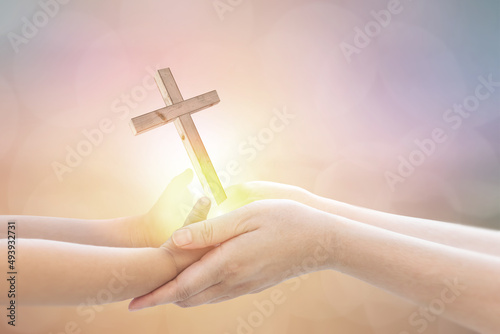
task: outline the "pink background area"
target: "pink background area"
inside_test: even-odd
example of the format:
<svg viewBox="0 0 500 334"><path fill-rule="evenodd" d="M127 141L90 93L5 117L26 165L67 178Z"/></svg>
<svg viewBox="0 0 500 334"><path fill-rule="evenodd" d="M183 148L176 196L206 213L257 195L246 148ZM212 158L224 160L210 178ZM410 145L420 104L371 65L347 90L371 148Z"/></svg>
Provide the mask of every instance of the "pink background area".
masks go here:
<svg viewBox="0 0 500 334"><path fill-rule="evenodd" d="M125 0L100 2L74 0L51 10L53 15L43 22L43 0L2 3L0 54L0 213L88 218L107 218L145 213L173 177L191 166L173 124L134 138L127 124L130 118L164 106L157 88L149 89L152 70L170 66L185 99L216 89L222 103L193 116L216 169L221 174L228 171L228 162L237 161L241 170L224 183L232 184L253 180L266 180L298 185L320 195L379 210L498 229L500 213L500 116L500 86L454 129L443 117L447 111L474 94L481 76L500 81L499 1L401 1L400 11L348 60L341 50L342 43L355 44L356 27L364 29L375 19L370 11L387 10L388 1L314 1L300 0L194 1ZM334 272L318 272L296 285L284 283L277 287L285 293L286 302L275 309L252 333L417 333L407 319L418 307L359 281ZM60 333L68 321L74 321L87 333L238 333L239 319L247 321L257 309L254 303L269 299L271 290L221 304L190 309L164 306L131 315L125 302L104 306L89 323L72 308L22 308L19 312L19 325L14 332L0 321L2 333ZM437 127L447 136L404 181L391 188L386 178L387 172L398 173L399 156L407 160L418 147L414 141L426 141ZM9 36L22 34L25 21L42 20L36 34L14 48ZM469 333L440 318L430 323L425 333ZM86 154L66 173L59 175L54 171L54 163L67 164L68 151L79 149ZM275 112L286 110L295 117L277 131L268 132ZM88 147L86 133L94 133L95 143ZM231 8L221 13L214 8L222 3ZM97 134L103 122L108 122L107 133ZM253 146L251 137L256 137L259 145Z"/></svg>

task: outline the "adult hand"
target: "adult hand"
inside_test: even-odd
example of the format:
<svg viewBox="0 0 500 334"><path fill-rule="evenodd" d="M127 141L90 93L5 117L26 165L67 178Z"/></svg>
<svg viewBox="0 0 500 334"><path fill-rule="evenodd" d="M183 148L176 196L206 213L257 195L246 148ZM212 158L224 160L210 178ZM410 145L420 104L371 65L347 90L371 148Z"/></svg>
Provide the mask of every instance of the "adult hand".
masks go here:
<svg viewBox="0 0 500 334"><path fill-rule="evenodd" d="M312 194L300 187L272 182L264 181L253 181L231 186L226 189L228 199L221 204L217 210L220 213L226 213L256 201L268 199L288 199L302 203L306 203Z"/></svg>
<svg viewBox="0 0 500 334"><path fill-rule="evenodd" d="M197 261L213 247L207 247L195 249L183 249L176 246L170 237L161 247L164 250L169 254L172 260L175 265L176 271L179 274L190 265ZM196 203L186 218L183 226L185 227L201 221L206 220L211 207L211 203L210 199L206 197L201 197Z"/></svg>
<svg viewBox="0 0 500 334"><path fill-rule="evenodd" d="M176 276L193 263L197 261L211 249L212 247L201 248L201 249L186 250L178 248L172 241L172 239L168 239L160 248L166 255L166 265L168 268L168 272L170 276L165 280L167 281ZM211 207L210 199L206 197L201 197L196 203L187 217L183 225L186 226L206 219ZM129 305L129 310L135 310L136 297Z"/></svg>
<svg viewBox="0 0 500 334"><path fill-rule="evenodd" d="M190 307L208 303L216 303L250 293L257 293L290 278L313 271L330 268L334 262L335 248L334 235L333 216L289 200L266 200L253 203L225 215L185 227L175 232L171 239L179 249L201 249L211 246L217 246L206 254L203 258L186 269L173 280L148 294L134 300L131 309L136 310L161 304L174 303L182 307Z"/></svg>

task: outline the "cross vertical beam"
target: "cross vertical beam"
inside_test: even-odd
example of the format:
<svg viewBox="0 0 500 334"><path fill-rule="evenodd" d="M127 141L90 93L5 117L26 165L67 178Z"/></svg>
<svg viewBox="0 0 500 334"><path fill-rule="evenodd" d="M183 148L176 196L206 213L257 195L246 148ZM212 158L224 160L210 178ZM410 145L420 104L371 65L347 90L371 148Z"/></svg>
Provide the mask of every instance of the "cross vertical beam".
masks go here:
<svg viewBox="0 0 500 334"><path fill-rule="evenodd" d="M175 119L174 123L179 134L197 175L202 185L207 193L212 193L215 199L218 204L222 203L227 197L200 136L191 116L189 112ZM165 103L168 106L183 102L184 100L172 74L169 68L161 69L156 74L155 79Z"/></svg>

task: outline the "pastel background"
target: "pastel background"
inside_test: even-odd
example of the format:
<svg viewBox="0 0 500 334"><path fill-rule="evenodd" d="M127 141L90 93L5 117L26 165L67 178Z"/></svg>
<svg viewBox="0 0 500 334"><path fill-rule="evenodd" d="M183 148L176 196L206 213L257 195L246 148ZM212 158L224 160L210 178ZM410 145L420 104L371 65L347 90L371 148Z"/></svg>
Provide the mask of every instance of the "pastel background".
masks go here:
<svg viewBox="0 0 500 334"><path fill-rule="evenodd" d="M153 70L170 66L185 99L216 89L222 103L193 116L217 171L226 176L228 162L237 161L241 170L225 178L228 185L253 180L268 180L301 186L320 195L379 210L496 229L500 229L500 90L499 86L455 129L443 118L447 111L474 94L481 76L500 82L500 2L496 0L460 1L402 0L399 13L348 61L341 49L342 43L354 44L356 27L363 29L374 19L370 12L388 9L388 1L232 0L65 1L45 23L40 13L48 1L4 1L0 6L0 137L0 213L88 218L107 218L145 213L173 177L191 166L173 124L134 138L127 123L130 118L164 106L160 95L149 79ZM418 307L347 276L331 272L319 272L295 283L279 285L287 298L258 326L252 327L251 333L417 333L407 319ZM224 303L185 310L171 305L129 314L126 302L104 306L89 322L72 308L20 308L15 331L0 322L1 333L62 333L67 321L76 321L84 333L249 333L238 327L240 319L246 321L256 309L254 301L268 300L271 290ZM406 159L418 148L414 140L426 140L435 128L441 128L447 136L404 181L391 186L386 179L387 172L397 173L400 156ZM425 333L472 333L441 319L430 322ZM21 36L26 19L44 26L17 46L8 39L12 32ZM271 119L283 109L294 116L280 131L268 132ZM67 165L68 152L79 149L86 153L61 175L54 171L55 164ZM85 133L93 133L107 122L107 133L89 149ZM257 146L252 151L252 137L257 137Z"/></svg>

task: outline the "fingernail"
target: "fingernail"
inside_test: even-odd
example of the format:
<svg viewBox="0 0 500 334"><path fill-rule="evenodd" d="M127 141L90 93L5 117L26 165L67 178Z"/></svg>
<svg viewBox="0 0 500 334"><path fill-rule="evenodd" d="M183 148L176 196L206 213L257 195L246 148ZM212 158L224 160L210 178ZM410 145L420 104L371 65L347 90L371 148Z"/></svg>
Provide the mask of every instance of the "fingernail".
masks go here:
<svg viewBox="0 0 500 334"><path fill-rule="evenodd" d="M199 201L200 205L202 205L204 207L208 206L211 202L209 198L207 197L201 197Z"/></svg>
<svg viewBox="0 0 500 334"><path fill-rule="evenodd" d="M192 241L192 235L190 230L185 228L173 232L172 239L176 246L180 247L183 246L190 244Z"/></svg>
<svg viewBox="0 0 500 334"><path fill-rule="evenodd" d="M130 312L133 312L141 310L144 307L140 307L133 305L129 305L128 309L129 309Z"/></svg>

